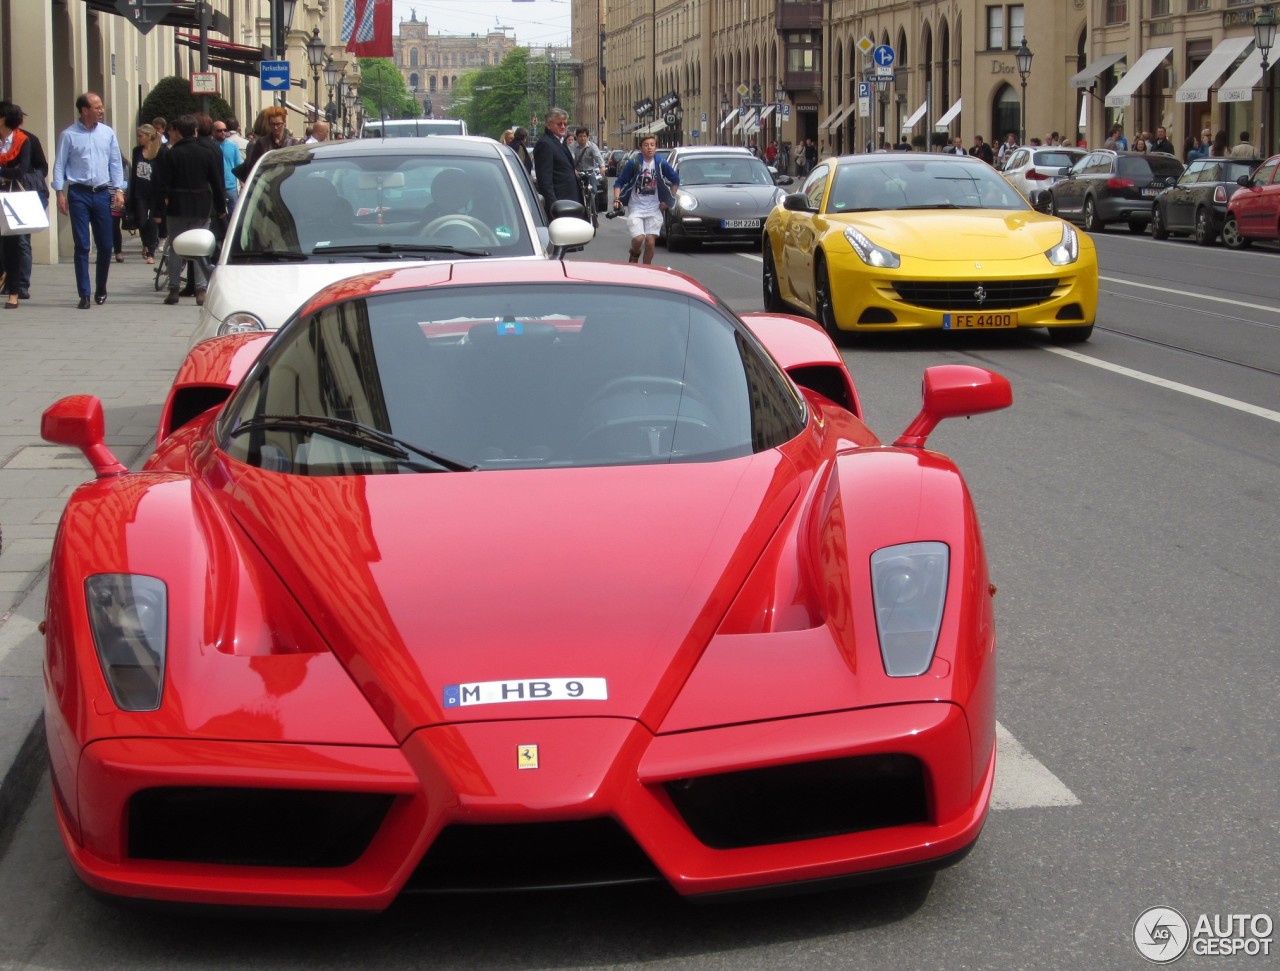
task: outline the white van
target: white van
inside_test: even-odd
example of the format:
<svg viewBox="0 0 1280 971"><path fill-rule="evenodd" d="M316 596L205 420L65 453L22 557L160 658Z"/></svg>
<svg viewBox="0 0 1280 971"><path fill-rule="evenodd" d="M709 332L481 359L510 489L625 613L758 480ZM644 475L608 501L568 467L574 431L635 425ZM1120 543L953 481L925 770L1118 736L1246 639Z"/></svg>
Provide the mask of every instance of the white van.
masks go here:
<svg viewBox="0 0 1280 971"><path fill-rule="evenodd" d="M437 119L423 118L421 119L389 119L385 120L373 119L366 121L362 129L362 138L418 137L433 135L468 135L466 121L459 119Z"/></svg>

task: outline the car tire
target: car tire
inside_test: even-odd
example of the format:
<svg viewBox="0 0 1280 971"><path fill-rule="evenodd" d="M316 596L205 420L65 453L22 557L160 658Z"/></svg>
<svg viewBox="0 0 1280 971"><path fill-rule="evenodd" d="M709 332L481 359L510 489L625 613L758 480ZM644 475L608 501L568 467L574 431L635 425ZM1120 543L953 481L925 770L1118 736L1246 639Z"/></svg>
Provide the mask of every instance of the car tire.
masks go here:
<svg viewBox="0 0 1280 971"><path fill-rule="evenodd" d="M1214 246L1217 241L1217 232L1214 226L1214 222L1207 209L1203 207L1197 210L1195 220L1194 237L1196 242L1202 246Z"/></svg>
<svg viewBox="0 0 1280 971"><path fill-rule="evenodd" d="M1090 339L1093 329L1093 324L1087 325L1063 327L1051 327L1047 328L1048 335L1051 342L1056 344L1079 343Z"/></svg>
<svg viewBox="0 0 1280 971"><path fill-rule="evenodd" d="M1251 241L1241 234L1235 214L1228 214L1221 233L1224 244L1230 249L1243 249L1249 246Z"/></svg>
<svg viewBox="0 0 1280 971"><path fill-rule="evenodd" d="M1053 216L1061 218L1056 202L1056 198L1053 196L1052 191L1050 191L1049 202L1049 214Z"/></svg>
<svg viewBox="0 0 1280 971"><path fill-rule="evenodd" d="M1091 197L1086 197L1083 208L1083 226L1086 231L1091 232L1105 232L1105 226L1099 217L1094 199Z"/></svg>
<svg viewBox="0 0 1280 971"><path fill-rule="evenodd" d="M1154 240L1166 240L1170 235L1166 227L1158 204L1154 204L1152 209L1151 228L1151 234Z"/></svg>
<svg viewBox="0 0 1280 971"><path fill-rule="evenodd" d="M814 292L815 318L831 338L833 342L840 343L845 336L838 326L834 309L834 301L831 291L829 274L824 260L820 254L815 262L814 277Z"/></svg>
<svg viewBox="0 0 1280 971"><path fill-rule="evenodd" d="M762 284L764 311L775 313L785 312L787 306L781 297L775 261L766 235L763 246L763 261Z"/></svg>

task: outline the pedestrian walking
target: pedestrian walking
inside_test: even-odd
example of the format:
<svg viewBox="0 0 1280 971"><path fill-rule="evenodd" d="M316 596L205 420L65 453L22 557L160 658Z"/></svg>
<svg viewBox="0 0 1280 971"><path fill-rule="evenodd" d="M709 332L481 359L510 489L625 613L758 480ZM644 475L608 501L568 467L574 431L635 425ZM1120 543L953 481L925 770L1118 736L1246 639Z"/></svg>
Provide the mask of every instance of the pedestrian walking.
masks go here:
<svg viewBox="0 0 1280 971"><path fill-rule="evenodd" d="M19 106L9 103L0 115L0 180L4 191L27 191L30 183L32 146L28 137L20 128L24 114ZM3 261L5 302L6 309L18 309L23 282L24 248L29 262L30 240L27 234L4 235L0 247Z"/></svg>
<svg viewBox="0 0 1280 971"><path fill-rule="evenodd" d="M197 140L197 120L191 115L182 115L171 125L170 144L157 189L162 208L154 218L158 223L162 218L167 222L170 250L173 238L190 229L209 228L211 212L220 214L218 218L225 218L226 210L222 161ZM164 303L170 305L178 304L183 260L171 251L168 258L169 274L169 288ZM191 261L195 297L198 305L203 305L210 267L205 257Z"/></svg>
<svg viewBox="0 0 1280 971"><path fill-rule="evenodd" d="M163 161L162 157L169 149L160 141L159 134L151 124L139 125L136 131L137 144L133 150L129 170L130 174L125 206L127 212L137 226L142 241L144 262L154 264L159 241L158 228L153 220L153 209L156 203L156 186L157 170Z"/></svg>
<svg viewBox="0 0 1280 971"><path fill-rule="evenodd" d="M213 135L220 149L223 163L227 213L229 214L234 207L239 193L239 182L234 173L236 168L244 161L240 149L231 138L231 131L227 122L213 121Z"/></svg>
<svg viewBox="0 0 1280 971"><path fill-rule="evenodd" d="M627 225L631 240L629 263L652 263L657 238L662 222L662 209L671 207L674 203L674 189L679 183L678 174L668 163L656 157L656 135L644 135L640 142L640 156L629 159L614 184L614 207L617 212L627 207Z"/></svg>
<svg viewBox="0 0 1280 971"><path fill-rule="evenodd" d="M93 300L100 305L105 303L113 249L111 214L113 202L123 206L125 183L121 152L116 135L104 122L105 110L101 97L93 92L85 92L75 102L80 119L60 134L54 161L52 180L59 213L70 217L74 248L74 261L80 309L90 309L89 253L91 241L96 250L96 273Z"/></svg>

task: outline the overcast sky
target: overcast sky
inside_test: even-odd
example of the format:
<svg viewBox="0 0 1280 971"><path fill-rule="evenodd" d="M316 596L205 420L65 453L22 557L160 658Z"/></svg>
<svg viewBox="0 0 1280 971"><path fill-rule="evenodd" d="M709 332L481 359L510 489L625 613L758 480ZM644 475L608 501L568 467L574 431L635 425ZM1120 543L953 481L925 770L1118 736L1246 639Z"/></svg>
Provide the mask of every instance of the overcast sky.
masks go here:
<svg viewBox="0 0 1280 971"><path fill-rule="evenodd" d="M569 45L571 37L570 16L570 0L531 0L524 2L509 0L393 0L393 32L397 30L401 19L409 20L414 11L418 20L428 22L430 35L468 35L472 33L485 33L500 26L511 28L507 33L521 46L554 45Z"/></svg>

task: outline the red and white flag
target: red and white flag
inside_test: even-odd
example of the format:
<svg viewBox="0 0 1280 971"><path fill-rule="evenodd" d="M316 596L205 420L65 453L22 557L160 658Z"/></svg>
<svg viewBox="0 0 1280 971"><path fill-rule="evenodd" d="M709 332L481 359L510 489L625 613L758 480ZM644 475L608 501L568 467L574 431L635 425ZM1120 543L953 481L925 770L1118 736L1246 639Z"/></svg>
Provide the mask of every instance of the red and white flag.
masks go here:
<svg viewBox="0 0 1280 971"><path fill-rule="evenodd" d="M349 53L363 57L392 57L392 0L346 0L342 25L342 38Z"/></svg>

